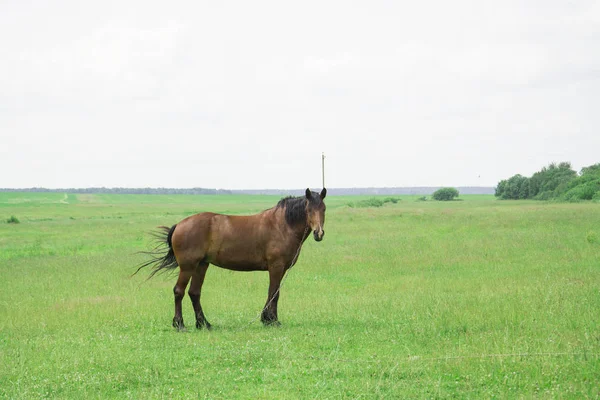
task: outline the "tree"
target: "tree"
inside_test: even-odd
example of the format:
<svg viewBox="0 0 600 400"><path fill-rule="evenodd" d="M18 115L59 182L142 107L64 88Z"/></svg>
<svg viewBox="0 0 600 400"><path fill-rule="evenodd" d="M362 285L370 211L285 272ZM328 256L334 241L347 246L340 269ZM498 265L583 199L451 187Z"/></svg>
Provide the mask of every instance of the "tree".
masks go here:
<svg viewBox="0 0 600 400"><path fill-rule="evenodd" d="M566 191L571 180L576 179L577 174L571 167L570 162L562 162L558 164L552 163L538 172L534 173L530 179L530 189L529 198L542 199L554 198Z"/></svg>
<svg viewBox="0 0 600 400"><path fill-rule="evenodd" d="M569 201L592 200L597 193L600 193L600 163L582 168L579 176L569 182L566 192L562 194L561 199Z"/></svg>
<svg viewBox="0 0 600 400"><path fill-rule="evenodd" d="M501 181L498 185L495 195L501 199L527 199L530 194L530 185L529 178L523 176L519 174L517 174L506 180Z"/></svg>
<svg viewBox="0 0 600 400"><path fill-rule="evenodd" d="M600 163L598 163L587 167L583 167L581 170L580 174L581 176L588 175L593 175L600 176Z"/></svg>
<svg viewBox="0 0 600 400"><path fill-rule="evenodd" d="M572 201L591 200L600 192L600 163L584 167L578 175L571 167L569 162L552 163L535 173L529 178L517 174L506 180L501 180L496 187L495 196L501 199L525 199L548 200L556 199Z"/></svg>
<svg viewBox="0 0 600 400"><path fill-rule="evenodd" d="M507 182L507 180L501 180L498 184L495 189L495 197L500 197L498 198L504 199L504 197L503 197L506 190Z"/></svg>
<svg viewBox="0 0 600 400"><path fill-rule="evenodd" d="M457 189L450 187L447 187L439 189L438 190L434 192L432 196L434 200L445 201L449 201L459 196L459 193Z"/></svg>

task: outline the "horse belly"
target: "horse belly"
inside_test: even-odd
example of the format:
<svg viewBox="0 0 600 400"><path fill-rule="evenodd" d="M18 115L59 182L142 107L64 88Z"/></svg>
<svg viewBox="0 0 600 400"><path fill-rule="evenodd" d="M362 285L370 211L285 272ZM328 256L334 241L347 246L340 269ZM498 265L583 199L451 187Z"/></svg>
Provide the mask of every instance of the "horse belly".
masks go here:
<svg viewBox="0 0 600 400"><path fill-rule="evenodd" d="M225 261L225 262L217 260L218 261L211 261L210 263L219 267L222 268L235 271L267 271L267 266L263 264L258 264L245 262L233 261Z"/></svg>
<svg viewBox="0 0 600 400"><path fill-rule="evenodd" d="M257 247L242 242L241 244L223 243L216 249L207 254L207 259L210 263L222 268L238 271L246 271L267 270L267 263L262 253Z"/></svg>

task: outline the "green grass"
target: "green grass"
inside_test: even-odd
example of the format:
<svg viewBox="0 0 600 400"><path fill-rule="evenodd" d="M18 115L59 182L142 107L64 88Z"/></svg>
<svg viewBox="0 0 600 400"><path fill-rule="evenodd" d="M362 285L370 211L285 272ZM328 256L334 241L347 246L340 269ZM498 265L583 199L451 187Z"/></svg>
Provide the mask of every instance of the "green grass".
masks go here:
<svg viewBox="0 0 600 400"><path fill-rule="evenodd" d="M169 326L173 315L173 276L159 276L145 282L146 274L129 277L144 257L135 253L148 248L151 240L146 233L157 225L171 225L186 216L203 210L241 214L257 212L275 205L278 196L67 195L50 193L0 193L0 221L15 215L21 224L0 223L0 397L15 398L397 398L598 398L600 389L600 206L588 203L569 204L495 201L492 196L461 196L462 202L416 202L418 196L401 196L401 201L374 208L350 208L346 204L373 197L329 196L324 242L306 241L298 262L285 281L279 305L281 328L264 328L256 318L266 298L268 276L264 273L237 273L210 267L203 290L202 304L214 331L177 332ZM183 316L189 327L194 326L191 304L186 297Z"/></svg>

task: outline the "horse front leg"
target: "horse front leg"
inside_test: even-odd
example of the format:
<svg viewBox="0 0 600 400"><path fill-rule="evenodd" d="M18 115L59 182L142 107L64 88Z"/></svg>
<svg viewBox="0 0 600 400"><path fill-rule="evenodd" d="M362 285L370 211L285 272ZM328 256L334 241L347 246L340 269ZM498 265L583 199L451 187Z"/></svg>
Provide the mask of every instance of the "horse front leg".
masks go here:
<svg viewBox="0 0 600 400"><path fill-rule="evenodd" d="M277 267L269 268L269 275L270 281L268 293L268 298L261 314L261 322L265 325L272 325L279 326L280 322L278 321L277 308L280 292L280 287L281 281L285 273L285 268L283 266Z"/></svg>
<svg viewBox="0 0 600 400"><path fill-rule="evenodd" d="M175 308L175 314L173 320L173 327L177 328L180 331L185 329L182 314L182 300L185 295L185 290L189 282L191 277L191 273L180 268L179 276L176 284L173 289L174 294Z"/></svg>
<svg viewBox="0 0 600 400"><path fill-rule="evenodd" d="M208 263L204 264L200 264L192 276L192 280L189 291L188 293L192 303L196 318L196 328L200 329L204 327L209 330L211 329L211 324L207 320L203 312L200 302L201 290L206 273L209 264Z"/></svg>

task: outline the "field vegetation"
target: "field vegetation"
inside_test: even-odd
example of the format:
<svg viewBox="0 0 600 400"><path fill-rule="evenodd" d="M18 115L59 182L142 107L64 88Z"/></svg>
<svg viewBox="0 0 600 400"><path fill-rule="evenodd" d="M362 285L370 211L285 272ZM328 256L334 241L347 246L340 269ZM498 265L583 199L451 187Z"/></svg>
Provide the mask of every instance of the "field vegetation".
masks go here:
<svg viewBox="0 0 600 400"><path fill-rule="evenodd" d="M456 188L450 187L444 187L446 188L441 188L437 190L432 194L432 198L435 200L442 201L451 201L455 199L459 196L459 192Z"/></svg>
<svg viewBox="0 0 600 400"><path fill-rule="evenodd" d="M240 273L209 267L201 301L214 330L178 332L172 328L174 276L161 275L147 281L144 273L131 276L151 245L150 230L159 225L171 225L196 212L211 211L235 214L253 214L276 204L278 196L196 195L139 195L0 192L0 397L11 398L389 398L599 398L600 386L600 208L597 203L553 203L525 200L502 202L491 196L461 196L462 202L417 201L420 196L407 196L375 206L348 207L372 197L327 196L326 236L322 242L306 241L298 262L285 280L279 305L280 328L263 327L257 317L266 298L268 275L260 272ZM184 318L191 328L194 314L188 298L184 301ZM6 223L14 215L21 223Z"/></svg>
<svg viewBox="0 0 600 400"><path fill-rule="evenodd" d="M517 174L506 180L500 181L495 190L495 196L501 199L524 199L551 200L575 202L589 200L600 202L600 163L585 167L578 173L573 170L569 162L562 162L558 164L552 163L529 177Z"/></svg>

